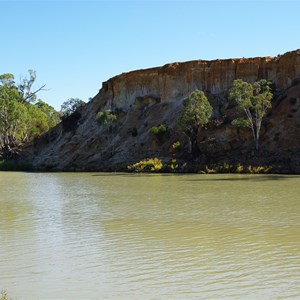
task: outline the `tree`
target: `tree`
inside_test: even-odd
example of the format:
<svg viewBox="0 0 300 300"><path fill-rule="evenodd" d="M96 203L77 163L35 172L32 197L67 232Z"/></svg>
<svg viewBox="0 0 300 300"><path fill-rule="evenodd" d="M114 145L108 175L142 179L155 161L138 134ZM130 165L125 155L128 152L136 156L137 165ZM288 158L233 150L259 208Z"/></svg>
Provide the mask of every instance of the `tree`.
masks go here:
<svg viewBox="0 0 300 300"><path fill-rule="evenodd" d="M189 145L190 151L193 155L198 155L199 151L197 140L197 138L199 131L204 125L208 123L210 118L212 114L213 109L203 91L196 90L189 95L185 100L184 98L183 105L184 109L178 121L177 126L185 133L189 140Z"/></svg>
<svg viewBox="0 0 300 300"><path fill-rule="evenodd" d="M39 108L39 110L45 114L47 118L48 127L51 128L57 125L60 121L60 113L57 111L51 106L45 102L40 99L35 104L35 106Z"/></svg>
<svg viewBox="0 0 300 300"><path fill-rule="evenodd" d="M42 90L44 90L45 85L33 91L32 90L33 85L36 79L36 71L29 69L28 71L29 75L29 79L27 78L23 78L18 86L18 89L24 102L30 102L32 103L36 101L37 99L37 93Z"/></svg>
<svg viewBox="0 0 300 300"><path fill-rule="evenodd" d="M71 98L61 104L61 118L63 119L69 116L77 110L85 105L85 103L83 100L76 98Z"/></svg>
<svg viewBox="0 0 300 300"><path fill-rule="evenodd" d="M155 135L159 142L162 143L165 139L165 138L169 136L170 132L168 126L164 124L160 124L159 126L155 126L150 129L151 133Z"/></svg>
<svg viewBox="0 0 300 300"><path fill-rule="evenodd" d="M264 79L257 81L252 84L245 82L240 79L234 81L232 86L229 92L229 99L235 101L237 105L237 109L244 112L246 118L241 117L233 120L232 125L238 126L247 127L251 129L254 141L255 141L255 149L258 150L259 148L259 140L262 121L267 112L272 106L271 101L273 97L271 90L271 82Z"/></svg>
<svg viewBox="0 0 300 300"><path fill-rule="evenodd" d="M12 145L15 144L16 140L21 139L25 136L24 124L26 124L27 116L26 111L25 104L22 103L20 94L15 84L13 75L8 73L0 76L0 83L1 81L0 90L0 141L1 153L5 156L9 156L12 150L11 149ZM26 122L22 122L23 119Z"/></svg>
<svg viewBox="0 0 300 300"><path fill-rule="evenodd" d="M42 90L45 85L37 90L33 90L33 85L36 78L36 72L29 70L30 77L29 79L25 79L18 85L15 84L14 75L9 73L0 75L0 157L5 158L12 158L18 152L20 145L30 141L43 133L58 123L58 120L55 116L55 110L50 106L49 106L40 100L35 104L32 103L36 100L36 96L38 92Z"/></svg>

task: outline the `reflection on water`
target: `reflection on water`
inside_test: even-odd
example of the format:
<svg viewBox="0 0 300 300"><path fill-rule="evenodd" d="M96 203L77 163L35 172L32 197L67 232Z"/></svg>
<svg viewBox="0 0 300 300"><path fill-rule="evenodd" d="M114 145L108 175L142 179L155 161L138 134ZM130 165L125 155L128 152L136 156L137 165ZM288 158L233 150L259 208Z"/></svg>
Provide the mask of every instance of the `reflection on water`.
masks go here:
<svg viewBox="0 0 300 300"><path fill-rule="evenodd" d="M299 176L199 175L138 175L90 173L81 174L69 173L0 173L0 289L5 288L13 299L162 299L167 298L178 299L300 299L300 225Z"/></svg>

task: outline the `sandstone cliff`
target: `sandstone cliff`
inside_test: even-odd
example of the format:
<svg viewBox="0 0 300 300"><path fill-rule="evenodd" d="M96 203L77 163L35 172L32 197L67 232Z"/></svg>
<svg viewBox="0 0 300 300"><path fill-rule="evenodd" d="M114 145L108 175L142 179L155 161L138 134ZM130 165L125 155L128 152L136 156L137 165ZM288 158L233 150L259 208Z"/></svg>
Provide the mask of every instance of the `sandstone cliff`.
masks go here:
<svg viewBox="0 0 300 300"><path fill-rule="evenodd" d="M182 107L182 101L193 90L200 89L205 92L214 108L213 117L218 120L218 126L214 126L199 135L199 142L202 146L203 160L208 162L232 160L251 160L251 146L252 142L250 132L234 128L230 123L235 110L226 98L227 92L235 78L251 82L264 78L271 80L276 85L276 94L272 110L268 116L262 130L261 141L262 148L260 156L270 159L271 152L273 161L299 165L300 135L300 49L277 57L248 58L207 61L199 60L181 63L173 63L160 67L124 73L104 82L100 91L89 103L24 150L23 157L33 162L34 166L39 169L68 170L96 170L108 166L123 166L144 158L156 156L168 158L173 155L171 146L174 141L181 140L184 145L185 139L173 130ZM114 126L99 126L95 120L96 114L104 109L111 109L118 113L118 120ZM160 143L150 132L151 127L162 123L168 125L171 130L170 138ZM185 147L179 155L184 156Z"/></svg>

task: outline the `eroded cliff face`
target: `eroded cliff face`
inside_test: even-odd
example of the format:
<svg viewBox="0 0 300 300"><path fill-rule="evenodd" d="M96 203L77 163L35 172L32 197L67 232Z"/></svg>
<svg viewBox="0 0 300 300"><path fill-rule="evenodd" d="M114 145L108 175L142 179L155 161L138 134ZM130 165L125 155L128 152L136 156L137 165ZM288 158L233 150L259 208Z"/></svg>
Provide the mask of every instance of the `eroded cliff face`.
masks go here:
<svg viewBox="0 0 300 300"><path fill-rule="evenodd" d="M160 67L126 73L119 75L104 82L100 91L82 110L78 111L24 150L23 156L28 160L32 161L36 168L60 170L96 170L108 166L123 166L147 157L158 156L164 158L173 156L171 146L174 141L179 140L184 144L185 138L173 130L182 108L182 100L195 89L204 90L214 108L213 118L221 120L218 126L213 127L199 134L199 145L203 144L202 152L204 158L210 161L235 157L241 157L251 146L252 141L250 133L246 130L240 130L230 125L230 120L234 114L234 109L228 103L226 95L234 79L242 79L249 82L265 78L272 81L276 86L276 96L272 111L267 118L262 131L261 142L262 148L275 153L283 152L287 155L290 150L295 157L300 148L300 137L299 133L300 123L300 82L300 49L277 57L249 58L206 61L199 60L182 63L173 63ZM104 109L111 109L118 113L118 121L112 126L99 126L95 120L96 114ZM150 132L151 127L163 123L167 125L172 129L170 139L160 142Z"/></svg>

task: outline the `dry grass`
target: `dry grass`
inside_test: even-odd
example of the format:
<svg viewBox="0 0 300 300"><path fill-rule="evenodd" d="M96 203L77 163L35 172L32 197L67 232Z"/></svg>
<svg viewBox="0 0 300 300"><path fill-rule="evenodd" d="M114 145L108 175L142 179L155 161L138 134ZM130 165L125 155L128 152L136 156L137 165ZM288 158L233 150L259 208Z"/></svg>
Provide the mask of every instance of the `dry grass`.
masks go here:
<svg viewBox="0 0 300 300"><path fill-rule="evenodd" d="M5 290L2 290L0 294L0 300L10 300L12 299L8 298L7 293Z"/></svg>

